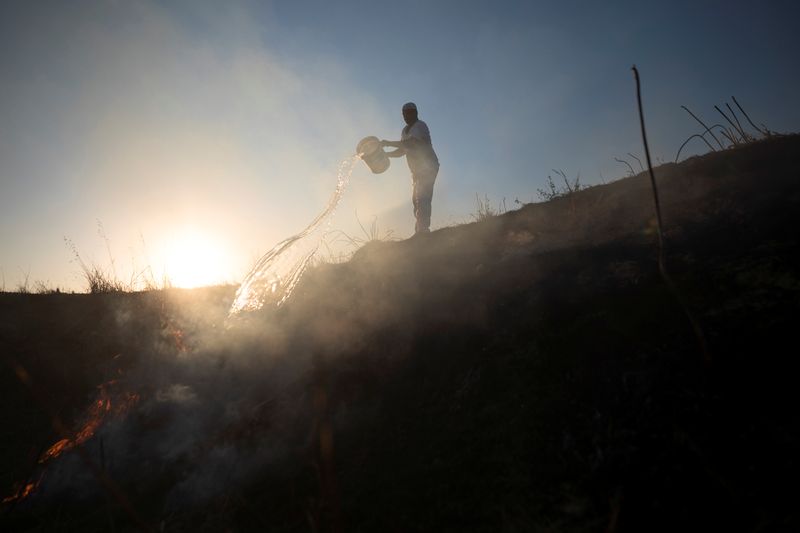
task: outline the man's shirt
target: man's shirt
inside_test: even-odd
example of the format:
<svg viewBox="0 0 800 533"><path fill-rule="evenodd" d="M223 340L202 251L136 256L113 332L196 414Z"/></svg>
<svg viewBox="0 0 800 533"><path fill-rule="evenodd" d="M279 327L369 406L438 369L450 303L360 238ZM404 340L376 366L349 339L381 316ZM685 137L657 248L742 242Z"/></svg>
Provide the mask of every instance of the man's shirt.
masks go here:
<svg viewBox="0 0 800 533"><path fill-rule="evenodd" d="M430 132L425 122L417 120L413 125L404 127L401 133L401 141L405 141L413 137L417 141L412 144L404 144L407 162L412 174L418 174L429 173L437 171L439 167L439 163L438 158L432 147L432 142Z"/></svg>

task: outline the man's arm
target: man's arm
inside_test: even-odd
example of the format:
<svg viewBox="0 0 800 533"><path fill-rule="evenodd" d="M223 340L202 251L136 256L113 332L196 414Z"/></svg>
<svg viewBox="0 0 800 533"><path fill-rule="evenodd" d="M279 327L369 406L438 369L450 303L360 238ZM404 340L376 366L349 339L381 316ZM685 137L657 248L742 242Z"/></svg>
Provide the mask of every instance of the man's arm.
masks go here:
<svg viewBox="0 0 800 533"><path fill-rule="evenodd" d="M406 151L403 145L403 141L393 141L381 140L381 146L385 147L385 146L397 148L397 149L390 152L386 152L386 156L393 158L401 157L406 155Z"/></svg>

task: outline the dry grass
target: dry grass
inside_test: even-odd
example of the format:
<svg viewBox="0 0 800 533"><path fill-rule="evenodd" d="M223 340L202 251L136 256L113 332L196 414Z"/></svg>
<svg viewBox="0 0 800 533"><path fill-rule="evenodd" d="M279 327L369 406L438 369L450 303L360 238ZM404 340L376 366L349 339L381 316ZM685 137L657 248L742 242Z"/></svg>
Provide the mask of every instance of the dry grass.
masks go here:
<svg viewBox="0 0 800 533"><path fill-rule="evenodd" d="M764 124L757 126L733 95L732 100L742 116L750 126L750 131L743 126L733 107L726 101L725 106L728 112L723 111L719 106L715 105L714 108L727 124L717 123L709 126L685 106L681 106L703 129L702 133L694 134L687 138L678 150L675 159L676 164L683 149L692 139L701 139L711 151L725 150L764 139L782 135L771 130ZM718 149L707 139L706 135L713 139ZM714 133L715 129L719 133L719 137Z"/></svg>
<svg viewBox="0 0 800 533"><path fill-rule="evenodd" d="M126 292L159 290L171 288L172 284L168 277L164 274L161 280L157 279L153 270L149 264L142 268L136 268L136 262L132 260L131 274L128 280L121 279L117 273L116 262L112 253L109 240L100 221L98 221L98 236L103 239L108 257L108 266L104 267L94 262L88 263L83 259L75 244L70 238L64 237L64 242L73 255L75 261L79 266L88 291L92 294L120 292Z"/></svg>
<svg viewBox="0 0 800 533"><path fill-rule="evenodd" d="M363 225L356 211L355 215L361 234L352 235L342 230L334 230L327 233L322 240L322 246L327 250L327 255L318 259L322 262L329 263L342 263L350 260L355 252L360 248L369 243L376 242L385 242L397 240L394 235L394 230L390 229L381 229L378 220L378 216L373 216L371 223L367 226Z"/></svg>
<svg viewBox="0 0 800 533"><path fill-rule="evenodd" d="M474 221L479 222L486 219L501 215L507 212L505 197L502 201L496 208L492 206L491 202L487 194L482 200L476 192L476 212L471 215Z"/></svg>

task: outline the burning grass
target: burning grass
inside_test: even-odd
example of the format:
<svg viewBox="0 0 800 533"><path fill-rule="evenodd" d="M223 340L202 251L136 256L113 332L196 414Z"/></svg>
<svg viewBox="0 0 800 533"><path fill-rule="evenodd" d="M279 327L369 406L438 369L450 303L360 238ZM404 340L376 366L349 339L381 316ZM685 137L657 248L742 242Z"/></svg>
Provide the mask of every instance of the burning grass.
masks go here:
<svg viewBox="0 0 800 533"><path fill-rule="evenodd" d="M61 439L48 448L38 461L41 465L56 458L65 452L84 443L92 438L108 417L121 417L132 409L140 399L138 394L134 392L125 392L113 403L109 389L119 382L113 380L102 384L98 387L99 391L98 397L91 405L86 413L86 420L83 424L75 433L73 437Z"/></svg>

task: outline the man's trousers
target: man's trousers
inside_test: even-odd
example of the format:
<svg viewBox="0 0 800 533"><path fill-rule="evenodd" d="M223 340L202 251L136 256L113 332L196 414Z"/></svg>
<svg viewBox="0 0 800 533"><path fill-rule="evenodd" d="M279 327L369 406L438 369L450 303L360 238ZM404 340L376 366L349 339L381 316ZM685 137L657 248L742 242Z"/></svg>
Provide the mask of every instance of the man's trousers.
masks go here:
<svg viewBox="0 0 800 533"><path fill-rule="evenodd" d="M432 200L434 184L438 171L438 167L430 171L412 173L412 199L414 214L416 220L415 233L428 232L430 227L431 214L432 210Z"/></svg>

